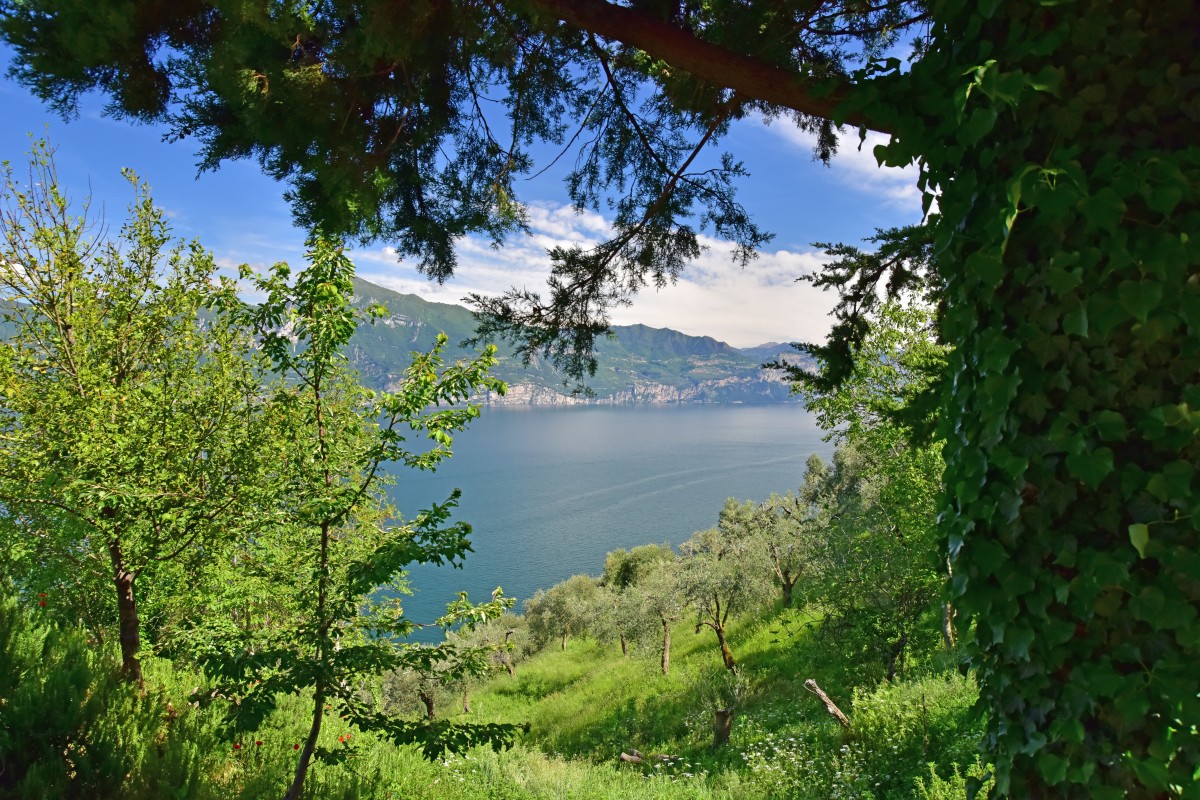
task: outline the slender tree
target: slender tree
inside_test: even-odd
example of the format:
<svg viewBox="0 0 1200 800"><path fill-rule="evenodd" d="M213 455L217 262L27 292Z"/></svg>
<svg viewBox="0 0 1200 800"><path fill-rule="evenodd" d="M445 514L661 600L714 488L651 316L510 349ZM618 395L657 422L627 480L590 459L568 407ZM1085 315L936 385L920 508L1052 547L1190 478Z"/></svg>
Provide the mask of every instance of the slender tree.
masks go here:
<svg viewBox="0 0 1200 800"><path fill-rule="evenodd" d="M492 348L471 362L445 366L435 351L416 355L397 391L381 394L363 389L345 367L344 349L360 318L351 300L353 268L339 245L318 235L311 240L310 265L293 279L287 265L277 264L267 276L244 275L266 299L258 306L230 305L259 331L263 349L280 377L271 400L286 448L274 499L275 527L257 540L260 548L272 552L277 592L291 592L291 624L240 630L241 637L218 639L203 664L232 703L228 713L236 727L255 728L282 693L312 692L311 725L297 757L294 777L284 797L300 798L311 762L326 752L318 747L323 721L335 703L352 724L380 731L400 742L422 742L428 752L483 739L499 744L512 737L512 726L446 729L395 722L364 701L358 691L362 679L406 665L429 671L448 656L438 648L399 648L392 641L414 630L397 600L380 597L379 590L402 578L402 568L411 563L459 563L469 549L469 524L446 524L459 493L395 525L383 493L384 465L395 462L416 469L431 469L449 455L453 436L480 412L475 406L461 404L482 388L502 392L504 385L486 376L495 359ZM450 608L446 620L481 619L503 612L502 597L476 608L463 597Z"/></svg>
<svg viewBox="0 0 1200 800"><path fill-rule="evenodd" d="M678 574L678 582L683 596L696 613L695 633L700 633L705 626L715 633L725 669L733 671L736 664L728 639L728 625L732 615L750 610L765 600L771 588L770 579L764 570L745 569L749 560L748 541L740 536L733 518L723 512L718 526L695 534L681 546L683 557Z"/></svg>
<svg viewBox="0 0 1200 800"><path fill-rule="evenodd" d="M669 674L671 647L671 626L686 613L688 601L680 585L679 562L673 559L669 561L663 560L654 562L650 569L641 577L633 589L640 599L644 613L659 624L661 629L660 668L663 675Z"/></svg>
<svg viewBox="0 0 1200 800"><path fill-rule="evenodd" d="M560 649L565 650L568 637L587 634L593 623L603 598L596 579L586 575L575 575L555 585L548 590L539 590L526 602L525 616L529 623L531 634L540 647L544 647L551 639L560 639Z"/></svg>

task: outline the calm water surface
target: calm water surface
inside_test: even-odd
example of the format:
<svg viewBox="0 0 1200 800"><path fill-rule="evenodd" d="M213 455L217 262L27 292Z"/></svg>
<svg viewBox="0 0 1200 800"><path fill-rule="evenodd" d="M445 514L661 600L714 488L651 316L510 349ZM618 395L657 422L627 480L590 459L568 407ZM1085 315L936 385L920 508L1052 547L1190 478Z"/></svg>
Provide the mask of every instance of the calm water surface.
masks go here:
<svg viewBox="0 0 1200 800"><path fill-rule="evenodd" d="M652 542L680 543L696 531L712 526L726 497L761 500L774 491L782 492L800 485L807 457L815 451L828 460L833 449L801 406L701 405L662 407L489 408L455 443L455 455L433 474L398 470L391 497L406 517L459 487L464 493L455 518L473 524L473 552L462 570L418 566L409 576L416 594L405 602L409 617L421 622L433 621L459 590L467 590L473 600L484 600L497 585L521 600L575 573L600 574L606 552Z"/></svg>

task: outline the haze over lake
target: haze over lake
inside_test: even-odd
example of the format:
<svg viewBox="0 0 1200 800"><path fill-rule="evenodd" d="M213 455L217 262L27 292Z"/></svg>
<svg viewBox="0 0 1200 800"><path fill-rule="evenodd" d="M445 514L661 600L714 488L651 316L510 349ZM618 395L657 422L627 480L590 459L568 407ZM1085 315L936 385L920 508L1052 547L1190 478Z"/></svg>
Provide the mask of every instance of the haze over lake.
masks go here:
<svg viewBox="0 0 1200 800"><path fill-rule="evenodd" d="M416 594L405 602L409 617L420 622L432 622L459 590L467 590L474 601L485 600L497 585L521 600L575 573L600 574L606 552L647 543L681 543L694 532L714 525L725 498L764 500L769 494L799 487L807 459L814 451L829 460L833 448L801 405L709 405L487 409L455 443L455 455L433 474L398 469L391 497L407 518L433 500L444 500L455 486L464 492L456 518L472 523L474 549L463 570L418 566L410 576Z"/></svg>

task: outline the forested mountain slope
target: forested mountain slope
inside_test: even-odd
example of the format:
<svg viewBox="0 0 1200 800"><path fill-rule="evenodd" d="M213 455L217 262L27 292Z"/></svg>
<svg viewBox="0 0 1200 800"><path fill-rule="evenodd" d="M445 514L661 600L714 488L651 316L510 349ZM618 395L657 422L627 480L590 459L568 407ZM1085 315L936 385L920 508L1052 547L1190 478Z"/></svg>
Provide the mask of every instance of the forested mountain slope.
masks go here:
<svg viewBox="0 0 1200 800"><path fill-rule="evenodd" d="M538 358L526 367L503 342L497 342L502 357L495 373L511 387L506 398L490 397L490 403L553 405L591 402L607 404L704 402L708 403L770 403L798 401L781 374L760 368L763 362L790 348L774 344L742 351L710 337L695 337L672 330L635 325L614 327L614 335L597 347L598 369L587 385L593 396L574 395L565 375ZM439 332L445 332L451 341L447 356L454 359L473 351L462 343L474 335L476 321L469 310L460 306L427 301L415 295L401 294L356 278L355 295L357 304L383 303L389 313L371 325L362 325L351 344L350 357L367 382L382 388L397 379L407 365L410 351L428 349Z"/></svg>

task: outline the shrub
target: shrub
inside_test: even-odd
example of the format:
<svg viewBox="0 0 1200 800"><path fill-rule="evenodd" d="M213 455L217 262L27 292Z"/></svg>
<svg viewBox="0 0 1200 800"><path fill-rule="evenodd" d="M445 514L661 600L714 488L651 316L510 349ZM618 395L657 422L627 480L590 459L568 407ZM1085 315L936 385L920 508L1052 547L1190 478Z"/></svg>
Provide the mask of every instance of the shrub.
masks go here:
<svg viewBox="0 0 1200 800"><path fill-rule="evenodd" d="M190 797L198 781L207 752L201 732L180 721L180 715L160 691L145 691L118 678L118 661L113 650L98 647L81 628L62 627L30 617L11 596L0 597L0 797L27 798L90 798Z"/></svg>

